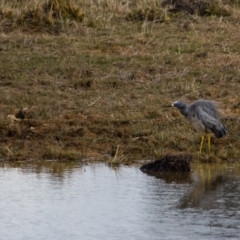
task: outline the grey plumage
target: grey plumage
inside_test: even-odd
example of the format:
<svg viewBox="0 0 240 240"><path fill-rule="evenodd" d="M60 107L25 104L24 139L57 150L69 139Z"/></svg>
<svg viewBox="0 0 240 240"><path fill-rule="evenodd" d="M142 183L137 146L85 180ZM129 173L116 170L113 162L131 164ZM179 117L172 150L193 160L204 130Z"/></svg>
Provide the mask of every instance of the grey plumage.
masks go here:
<svg viewBox="0 0 240 240"><path fill-rule="evenodd" d="M220 115L216 104L214 101L202 100L198 100L193 103L189 105L188 105L183 101L177 101L172 104L172 106L176 107L185 118L192 123L194 127L197 131L202 132L206 134L210 131L211 132L218 138L220 138L227 134L227 130L225 126L221 123L219 116Z"/></svg>

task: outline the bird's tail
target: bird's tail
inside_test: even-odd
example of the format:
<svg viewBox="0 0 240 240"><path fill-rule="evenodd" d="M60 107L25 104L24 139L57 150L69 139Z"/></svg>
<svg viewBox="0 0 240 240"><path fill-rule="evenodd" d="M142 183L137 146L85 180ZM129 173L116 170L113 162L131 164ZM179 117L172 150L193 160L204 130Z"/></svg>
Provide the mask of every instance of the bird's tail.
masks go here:
<svg viewBox="0 0 240 240"><path fill-rule="evenodd" d="M220 123L218 126L215 126L211 129L213 133L214 133L217 138L221 138L227 134L227 130L225 126L224 125Z"/></svg>

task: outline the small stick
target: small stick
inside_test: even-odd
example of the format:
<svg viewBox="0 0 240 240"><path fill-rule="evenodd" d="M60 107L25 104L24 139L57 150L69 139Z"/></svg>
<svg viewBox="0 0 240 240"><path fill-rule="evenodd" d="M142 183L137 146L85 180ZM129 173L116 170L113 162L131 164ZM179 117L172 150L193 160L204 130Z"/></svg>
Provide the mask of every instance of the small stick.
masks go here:
<svg viewBox="0 0 240 240"><path fill-rule="evenodd" d="M14 155L12 151L7 147L6 148L12 156L13 155Z"/></svg>
<svg viewBox="0 0 240 240"><path fill-rule="evenodd" d="M100 101L98 100L102 97L98 97L94 102L88 105L89 107L94 105L97 101Z"/></svg>

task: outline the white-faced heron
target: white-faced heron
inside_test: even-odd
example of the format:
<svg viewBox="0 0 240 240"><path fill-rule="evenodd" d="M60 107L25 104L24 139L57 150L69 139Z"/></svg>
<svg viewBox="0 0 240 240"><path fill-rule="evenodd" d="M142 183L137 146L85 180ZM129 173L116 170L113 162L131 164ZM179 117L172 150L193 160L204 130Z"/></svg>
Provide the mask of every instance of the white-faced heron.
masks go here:
<svg viewBox="0 0 240 240"><path fill-rule="evenodd" d="M210 143L211 137L209 133L214 133L214 134L217 138L221 138L225 135L227 134L227 130L225 126L221 123L219 116L220 116L216 103L213 101L203 100L199 100L189 105L187 105L187 103L183 101L177 101L172 104L172 106L176 107L185 118L192 123L193 127L199 132L203 133L201 138L200 149L200 154L201 152L204 139L204 135L207 135L208 139L208 149L210 153Z"/></svg>

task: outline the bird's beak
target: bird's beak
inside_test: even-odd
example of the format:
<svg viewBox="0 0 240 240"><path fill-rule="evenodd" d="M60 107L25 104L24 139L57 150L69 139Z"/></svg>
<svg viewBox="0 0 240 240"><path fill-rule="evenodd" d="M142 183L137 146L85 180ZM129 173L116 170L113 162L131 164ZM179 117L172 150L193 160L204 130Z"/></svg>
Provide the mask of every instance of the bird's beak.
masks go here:
<svg viewBox="0 0 240 240"><path fill-rule="evenodd" d="M172 107L173 105L171 103L170 105L165 105L161 107L165 108Z"/></svg>

